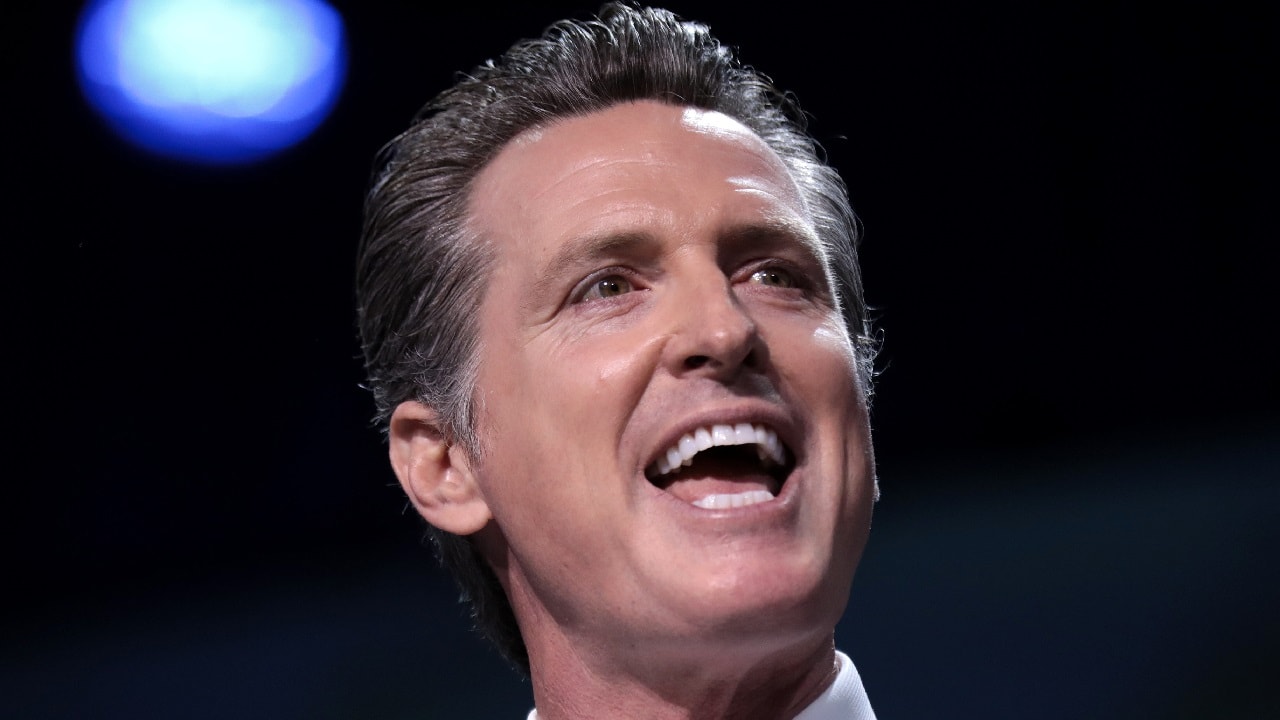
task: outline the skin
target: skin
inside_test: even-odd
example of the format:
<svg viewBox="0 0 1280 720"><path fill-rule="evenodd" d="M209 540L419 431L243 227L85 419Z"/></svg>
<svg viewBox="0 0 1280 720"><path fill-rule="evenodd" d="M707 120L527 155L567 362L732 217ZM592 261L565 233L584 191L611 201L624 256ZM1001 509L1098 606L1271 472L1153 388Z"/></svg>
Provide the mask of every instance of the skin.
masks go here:
<svg viewBox="0 0 1280 720"><path fill-rule="evenodd" d="M831 683L835 670L833 634L869 530L875 481L866 407L858 389L853 353L803 199L779 157L748 129L723 115L651 102L622 105L527 132L506 146L479 175L471 199L471 227L496 255L495 267L480 310L479 420L483 449L478 460L448 442L432 409L410 402L398 408L391 425L391 461L418 510L437 527L474 537L511 598L530 655L535 699L541 720L611 716L658 718L792 717ZM692 426L735 421L761 422L775 428L797 463L776 499L737 509L703 510L688 501L705 492L763 486L763 478L700 476L663 491L645 477L645 467Z"/></svg>

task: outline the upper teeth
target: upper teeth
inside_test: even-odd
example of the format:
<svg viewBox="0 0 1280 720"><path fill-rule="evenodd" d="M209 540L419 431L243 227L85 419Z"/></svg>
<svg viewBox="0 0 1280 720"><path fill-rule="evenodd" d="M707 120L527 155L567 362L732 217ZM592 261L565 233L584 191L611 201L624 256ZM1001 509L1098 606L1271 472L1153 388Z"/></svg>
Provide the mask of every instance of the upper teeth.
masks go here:
<svg viewBox="0 0 1280 720"><path fill-rule="evenodd" d="M754 444L761 460L780 465L785 464L785 452L775 432L761 425L740 423L736 425L714 425L702 427L685 434L658 459L651 468L655 475L663 475L681 467L690 465L693 457L700 451L717 446L730 446Z"/></svg>

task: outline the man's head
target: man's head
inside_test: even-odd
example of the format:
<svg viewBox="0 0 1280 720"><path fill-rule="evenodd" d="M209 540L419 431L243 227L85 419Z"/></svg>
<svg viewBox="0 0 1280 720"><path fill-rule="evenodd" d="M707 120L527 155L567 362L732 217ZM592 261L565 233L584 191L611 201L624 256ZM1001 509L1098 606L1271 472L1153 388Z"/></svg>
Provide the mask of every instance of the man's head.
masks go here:
<svg viewBox="0 0 1280 720"><path fill-rule="evenodd" d="M873 481L865 415L872 350L854 251L855 223L840 180L817 156L797 110L758 75L739 66L705 29L658 11L609 6L591 23L563 23L476 71L427 106L409 130L387 146L369 198L358 275L360 327L380 420L390 425L393 462L414 503L430 522L442 559L457 574L482 629L517 664L528 662L507 594L527 611L522 623L558 623L586 634L612 616L621 635L642 627L695 638L719 622L742 621L767 604L835 622L865 535ZM700 444L736 443L739 424L752 425L748 447L780 445L773 458L752 460L731 449L700 452L687 471L668 467ZM748 503L768 497L753 508L706 509L690 504ZM724 607L724 593L745 598L740 612Z"/></svg>

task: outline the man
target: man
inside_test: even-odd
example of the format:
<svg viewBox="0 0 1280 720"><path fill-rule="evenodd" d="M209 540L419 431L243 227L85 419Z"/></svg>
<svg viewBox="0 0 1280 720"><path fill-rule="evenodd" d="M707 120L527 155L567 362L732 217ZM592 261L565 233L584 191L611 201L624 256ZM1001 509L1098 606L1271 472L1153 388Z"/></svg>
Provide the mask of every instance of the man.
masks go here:
<svg viewBox="0 0 1280 720"><path fill-rule="evenodd" d="M415 509L427 520L443 562L456 574L482 631L531 676L537 718L872 718L856 669L832 642L868 532L876 488L867 413L872 346L854 252L855 221L839 178L819 160L795 109L760 76L740 66L703 28L662 11L611 5L594 22L562 22L459 81L428 105L408 130L385 148L367 202L356 293L370 384L389 437L391 463Z"/></svg>

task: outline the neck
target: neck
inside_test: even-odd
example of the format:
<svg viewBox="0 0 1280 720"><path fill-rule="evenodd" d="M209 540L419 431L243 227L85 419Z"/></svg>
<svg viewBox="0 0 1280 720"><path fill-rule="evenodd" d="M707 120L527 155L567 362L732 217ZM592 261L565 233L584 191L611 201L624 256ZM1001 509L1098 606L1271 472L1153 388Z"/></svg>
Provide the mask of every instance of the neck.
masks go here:
<svg viewBox="0 0 1280 720"><path fill-rule="evenodd" d="M792 718L815 700L835 679L837 670L832 633L763 653L760 648L722 647L712 652L704 642L656 651L643 651L637 648L602 653L588 644L564 642L531 647L531 676L539 720L583 720L610 717L650 718L654 720L735 720Z"/></svg>

